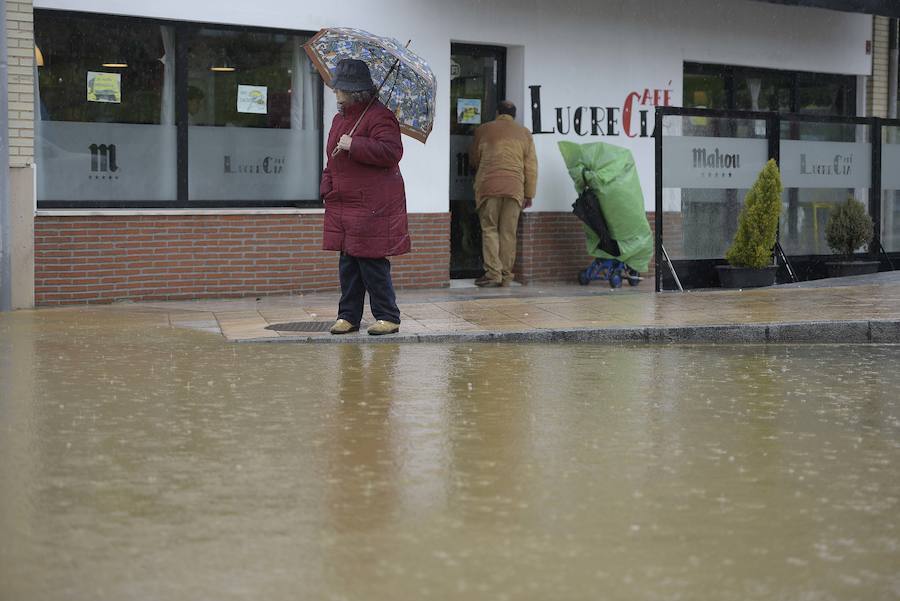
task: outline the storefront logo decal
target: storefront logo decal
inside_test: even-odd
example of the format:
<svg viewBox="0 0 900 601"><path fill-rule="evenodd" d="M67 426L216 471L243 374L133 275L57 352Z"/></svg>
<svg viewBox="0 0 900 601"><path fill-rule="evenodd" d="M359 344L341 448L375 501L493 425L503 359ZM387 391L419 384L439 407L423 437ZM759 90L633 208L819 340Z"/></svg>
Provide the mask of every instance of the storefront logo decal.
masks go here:
<svg viewBox="0 0 900 601"><path fill-rule="evenodd" d="M91 158L91 174L88 179L118 180L118 176L112 175L92 175L99 173L105 174L110 173L115 174L119 169L117 163L116 148L116 144L91 144L88 148Z"/></svg>
<svg viewBox="0 0 900 601"><path fill-rule="evenodd" d="M621 106L575 106L555 107L556 126L549 129L543 129L540 85L531 85L532 134L557 134L566 135L573 133L579 136L598 136L615 137L623 135L630 138L646 138L654 136L649 127L650 108L641 107L671 106L672 92L671 88L654 89L648 88L627 94Z"/></svg>
<svg viewBox="0 0 900 601"><path fill-rule="evenodd" d="M740 169L740 154L736 153L722 153L719 148L715 148L710 151L702 147L700 148L693 148L693 168L704 170L700 177L719 178L717 177L729 178L733 177L733 170Z"/></svg>
<svg viewBox="0 0 900 601"><path fill-rule="evenodd" d="M276 157L268 156L259 161L253 162L245 162L233 161L231 155L224 155L224 174L264 175L279 175L283 173L286 161L284 157Z"/></svg>
<svg viewBox="0 0 900 601"><path fill-rule="evenodd" d="M845 176L852 176L853 153L845 155L839 154L835 155L832 163L808 163L806 153L800 153L800 175Z"/></svg>

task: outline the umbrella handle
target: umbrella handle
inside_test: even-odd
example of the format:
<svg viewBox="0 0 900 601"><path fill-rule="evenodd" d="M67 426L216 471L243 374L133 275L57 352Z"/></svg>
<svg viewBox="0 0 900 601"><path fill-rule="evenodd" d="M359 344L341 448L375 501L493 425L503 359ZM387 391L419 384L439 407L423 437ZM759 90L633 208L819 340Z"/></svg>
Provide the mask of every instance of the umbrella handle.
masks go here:
<svg viewBox="0 0 900 601"><path fill-rule="evenodd" d="M377 98L377 93L370 101L357 120L347 135L352 137L361 121L369 109ZM338 155L341 150L337 145L333 150L331 154L332 158Z"/></svg>

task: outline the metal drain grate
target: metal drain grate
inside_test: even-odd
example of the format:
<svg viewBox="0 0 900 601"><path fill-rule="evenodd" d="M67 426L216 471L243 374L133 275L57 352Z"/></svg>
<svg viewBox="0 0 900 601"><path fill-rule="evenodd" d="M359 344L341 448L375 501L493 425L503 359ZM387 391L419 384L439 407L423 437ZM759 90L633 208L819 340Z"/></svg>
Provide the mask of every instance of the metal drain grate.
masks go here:
<svg viewBox="0 0 900 601"><path fill-rule="evenodd" d="M333 324L333 321L310 321L306 322L292 322L268 325L265 329L277 331L298 332L327 332Z"/></svg>

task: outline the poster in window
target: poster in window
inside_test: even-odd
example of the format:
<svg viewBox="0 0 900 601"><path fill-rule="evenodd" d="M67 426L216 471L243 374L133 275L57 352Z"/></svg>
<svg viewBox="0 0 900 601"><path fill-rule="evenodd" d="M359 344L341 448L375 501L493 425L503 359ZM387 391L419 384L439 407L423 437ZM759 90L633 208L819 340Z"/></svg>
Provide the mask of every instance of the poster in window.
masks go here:
<svg viewBox="0 0 900 601"><path fill-rule="evenodd" d="M117 73L93 72L88 70L87 75L87 99L89 102L112 103L121 103L122 99L121 80L121 74Z"/></svg>
<svg viewBox="0 0 900 601"><path fill-rule="evenodd" d="M476 125L481 124L482 120L481 115L481 99L476 99L458 98L457 103L457 124L472 124Z"/></svg>
<svg viewBox="0 0 900 601"><path fill-rule="evenodd" d="M238 85L237 106L237 111L241 113L263 114L267 113L267 86L242 85Z"/></svg>

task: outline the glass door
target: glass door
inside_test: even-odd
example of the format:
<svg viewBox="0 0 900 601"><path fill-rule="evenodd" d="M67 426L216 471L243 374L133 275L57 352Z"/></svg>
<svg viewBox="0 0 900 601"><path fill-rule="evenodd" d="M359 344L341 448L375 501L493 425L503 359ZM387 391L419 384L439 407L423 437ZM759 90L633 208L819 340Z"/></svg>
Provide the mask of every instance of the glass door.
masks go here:
<svg viewBox="0 0 900 601"><path fill-rule="evenodd" d="M451 44L450 120L450 180L449 201L451 217L451 255L450 276L457 279L477 277L482 274L481 231L475 207L474 185L474 173L469 163L468 151L476 128L481 124L495 119L497 103L505 98L505 72L506 48L492 46Z"/></svg>

